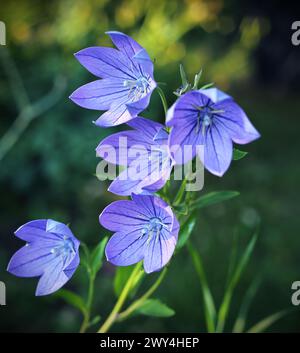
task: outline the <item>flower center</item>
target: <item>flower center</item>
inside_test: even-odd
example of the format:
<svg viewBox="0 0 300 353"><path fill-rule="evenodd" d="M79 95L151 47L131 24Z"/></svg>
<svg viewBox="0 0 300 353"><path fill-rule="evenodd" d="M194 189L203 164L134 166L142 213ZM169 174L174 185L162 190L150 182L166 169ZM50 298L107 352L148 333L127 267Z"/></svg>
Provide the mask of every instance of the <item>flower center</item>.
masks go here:
<svg viewBox="0 0 300 353"><path fill-rule="evenodd" d="M160 218L156 217L154 217L149 220L148 224L146 224L142 230L142 236L145 236L145 234L148 238L147 243L149 244L153 237L154 236L155 236L155 240L156 242L159 238L160 233L163 228L166 228L166 225L163 224Z"/></svg>
<svg viewBox="0 0 300 353"><path fill-rule="evenodd" d="M58 256L63 255L61 256L65 257L72 253L75 253L74 244L72 240L70 238L64 237L61 244L51 249L51 253L55 254Z"/></svg>
<svg viewBox="0 0 300 353"><path fill-rule="evenodd" d="M150 87L150 77L147 78L143 76L141 76L135 80L124 80L123 83L124 87L129 87L130 89L128 95L132 100L134 102L140 100L148 91Z"/></svg>

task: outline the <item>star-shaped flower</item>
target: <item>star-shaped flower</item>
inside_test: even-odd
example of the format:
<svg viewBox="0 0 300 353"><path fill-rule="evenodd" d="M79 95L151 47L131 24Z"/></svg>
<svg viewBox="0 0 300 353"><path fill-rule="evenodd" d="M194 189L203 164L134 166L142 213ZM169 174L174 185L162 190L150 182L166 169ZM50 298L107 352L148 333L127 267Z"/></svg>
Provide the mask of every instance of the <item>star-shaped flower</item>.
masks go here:
<svg viewBox="0 0 300 353"><path fill-rule="evenodd" d="M134 130L129 130L110 135L102 141L96 149L97 155L101 157L110 163L127 167L111 184L108 190L119 195L129 196L133 193L138 194L146 194L156 192L164 186L170 175L174 163L170 155L168 145L168 139L169 135L162 124L146 119L139 117L130 121L128 124Z"/></svg>
<svg viewBox="0 0 300 353"><path fill-rule="evenodd" d="M199 157L207 170L218 176L222 176L227 170L232 160L233 146L232 142L239 144L246 144L260 137L260 135L253 126L243 110L236 104L232 98L223 92L215 88L205 89L206 90L191 91L180 97L168 111L166 124L173 127L170 135L169 144L177 164L183 164L187 162L195 156L197 152L197 146L204 146L204 153L201 153L201 149L198 149ZM184 146L192 146L192 153L183 155Z"/></svg>
<svg viewBox="0 0 300 353"><path fill-rule="evenodd" d="M153 64L145 49L140 46L137 42L130 37L120 32L112 31L107 33L111 38L117 49L106 47L92 47L84 49L75 54L78 61L89 71L96 76L102 78L87 84L77 89L69 98L76 103L85 108L97 110L107 111L99 117L95 124L104 127L119 125L128 121L135 117L148 106L151 94L156 86L153 76Z"/></svg>
<svg viewBox="0 0 300 353"><path fill-rule="evenodd" d="M8 266L8 272L19 277L40 277L36 291L36 295L38 296L51 294L61 288L72 276L79 264L79 254L78 250L80 242L74 236L68 226L50 219L42 219L28 222L19 228L15 233L17 237L27 242L26 245L16 252L11 259Z"/></svg>
<svg viewBox="0 0 300 353"><path fill-rule="evenodd" d="M128 266L143 260L145 272L150 273L154 271L158 271L168 263L175 249L179 230L179 224L170 206L161 199L154 196L132 195L132 201L127 200L115 201L104 209L99 218L101 225L115 233L110 239L106 247L106 256L108 260L115 265L120 266Z"/></svg>

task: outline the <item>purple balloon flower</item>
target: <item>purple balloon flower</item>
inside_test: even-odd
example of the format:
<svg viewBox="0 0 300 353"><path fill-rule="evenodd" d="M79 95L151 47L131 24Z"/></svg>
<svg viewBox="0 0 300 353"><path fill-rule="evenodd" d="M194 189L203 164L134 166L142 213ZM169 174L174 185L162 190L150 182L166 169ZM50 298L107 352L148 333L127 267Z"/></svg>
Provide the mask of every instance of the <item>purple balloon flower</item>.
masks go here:
<svg viewBox="0 0 300 353"><path fill-rule="evenodd" d="M26 245L16 252L11 259L8 266L8 272L19 277L40 277L36 291L36 296L48 295L60 289L72 276L79 264L79 254L78 250L80 242L74 236L68 226L50 219L43 219L28 222L19 228L15 233L17 237L27 242Z"/></svg>
<svg viewBox="0 0 300 353"><path fill-rule="evenodd" d="M177 240L179 228L179 224L170 206L158 197L151 196L136 195L132 194L132 201L127 200L115 201L104 209L99 218L101 225L110 230L116 232L110 239L106 247L106 256L108 260L115 265L122 266L127 266L138 262L144 259L144 268L146 273L150 273L159 270L168 263L174 251Z"/></svg>
<svg viewBox="0 0 300 353"><path fill-rule="evenodd" d="M251 123L243 110L236 104L232 98L223 92L215 88L205 89L206 90L191 91L180 97L168 111L166 124L173 127L170 136L169 142L173 152L176 163L186 163L196 155L197 151L196 146L203 145L204 149L203 153L198 152L200 158L206 169L218 176L222 176L226 171L231 163L233 150L232 141L238 144L246 144L260 137L260 135ZM188 156L183 156L183 150L185 145L192 146L192 153ZM175 146L178 146L177 152Z"/></svg>
<svg viewBox="0 0 300 353"><path fill-rule="evenodd" d="M169 177L174 163L170 155L168 145L168 134L163 125L144 118L139 117L130 121L128 125L134 129L117 133L109 136L102 141L98 146L96 150L98 155L110 163L127 167L111 184L108 190L118 195L122 195L127 196L133 193L138 194L147 194L155 192L162 188L165 184Z"/></svg>
<svg viewBox="0 0 300 353"><path fill-rule="evenodd" d="M84 49L75 54L79 62L89 71L96 76L102 78L87 84L77 89L70 97L75 103L85 108L97 110L107 111L99 117L95 124L104 127L119 125L128 121L135 117L148 106L151 94L156 86L153 76L153 64L145 49L141 47L138 43L128 36L120 32L112 31L107 33L117 48L117 49L105 47L92 47Z"/></svg>

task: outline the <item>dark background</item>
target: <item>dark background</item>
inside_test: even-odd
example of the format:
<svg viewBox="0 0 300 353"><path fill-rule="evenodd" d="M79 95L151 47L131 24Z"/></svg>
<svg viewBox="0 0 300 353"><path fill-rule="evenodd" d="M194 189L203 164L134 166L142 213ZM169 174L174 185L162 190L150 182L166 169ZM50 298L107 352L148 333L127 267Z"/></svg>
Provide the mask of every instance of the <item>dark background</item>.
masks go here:
<svg viewBox="0 0 300 353"><path fill-rule="evenodd" d="M66 0L60 1L8 0L0 6L0 19L7 24L7 45L0 48L0 100L1 110L0 137L12 127L13 133L0 138L0 280L5 282L7 287L7 306L0 308L0 330L26 332L65 332L78 330L81 318L76 311L54 296L39 298L33 297L37 279L23 279L10 276L5 270L10 257L23 243L13 237L13 232L22 224L32 219L50 218L69 224L75 236L92 246L109 233L100 228L98 216L102 209L116 197L106 191L107 183L99 182L94 175L98 161L94 151L100 139L117 130L96 128L92 123L98 116L98 112L81 109L68 99L69 94L81 85L94 79L74 58L73 53L85 47L97 45L110 45L105 31L115 29L131 35L143 45L155 61L155 80L168 83L164 88L170 105L176 98L172 93L180 84L178 65L183 63L191 79L201 66L204 70L203 83L212 82L233 96L245 110L262 136L257 142L240 148L250 153L243 160L234 162L222 179L206 173L203 193L214 190L240 190L241 197L201 211L192 240L202 256L208 279L218 305L222 297L234 235L239 234L239 252L243 248L256 227L260 224L259 240L250 263L235 294L226 331L230 331L243 296L253 280L261 276L261 284L250 309L248 327L266 316L283 309L291 308L291 283L300 279L299 155L300 107L299 97L300 81L300 46L292 46L291 39L293 22L300 19L300 13L287 2L201 0L172 1L152 0L102 1ZM200 286L187 251L183 250L172 260L168 276L155 295L176 310L176 315L167 319L141 317L128 320L125 324L113 327L118 332L203 332L205 328ZM104 316L110 311L115 300L112 287L113 267L107 263L98 277L94 312ZM297 332L300 327L300 314L295 311L273 325L268 331ZM151 100L151 106L144 116L163 122L163 109L155 92ZM86 276L80 268L66 288L85 294ZM37 113L34 119L28 120L28 102L37 103L33 108ZM19 137L15 135L22 123L26 127ZM21 111L22 117L13 125Z"/></svg>

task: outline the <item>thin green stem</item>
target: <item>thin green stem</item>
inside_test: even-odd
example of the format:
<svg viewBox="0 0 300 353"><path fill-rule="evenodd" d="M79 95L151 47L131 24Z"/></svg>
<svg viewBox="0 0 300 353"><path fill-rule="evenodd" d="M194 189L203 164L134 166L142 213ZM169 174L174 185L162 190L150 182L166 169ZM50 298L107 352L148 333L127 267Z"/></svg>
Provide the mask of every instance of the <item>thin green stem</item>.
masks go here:
<svg viewBox="0 0 300 353"><path fill-rule="evenodd" d="M98 331L98 333L106 333L110 328L112 326L116 319L118 314L122 308L127 298L133 283L134 283L136 277L139 273L142 264L141 262L136 265L131 274L120 295L113 309L103 324Z"/></svg>
<svg viewBox="0 0 300 353"><path fill-rule="evenodd" d="M158 88L156 88L159 95L161 99L164 110L165 116L167 116L168 106L166 98L164 93L162 89L158 86L156 87Z"/></svg>
<svg viewBox="0 0 300 353"><path fill-rule="evenodd" d="M173 202L173 205L176 206L180 204L185 193L186 184L187 182L186 177L182 182L179 189Z"/></svg>
<svg viewBox="0 0 300 353"><path fill-rule="evenodd" d="M119 314L117 319L118 321L122 321L126 319L136 310L143 305L144 302L154 293L161 283L166 274L168 268L164 268L164 269L158 278L155 282L145 294L131 304L126 310Z"/></svg>
<svg viewBox="0 0 300 353"><path fill-rule="evenodd" d="M90 321L91 312L94 294L94 283L95 279L94 276L89 275L89 284L88 295L86 305L86 310L84 316L84 318L80 329L80 333L84 333L87 329L89 325Z"/></svg>

